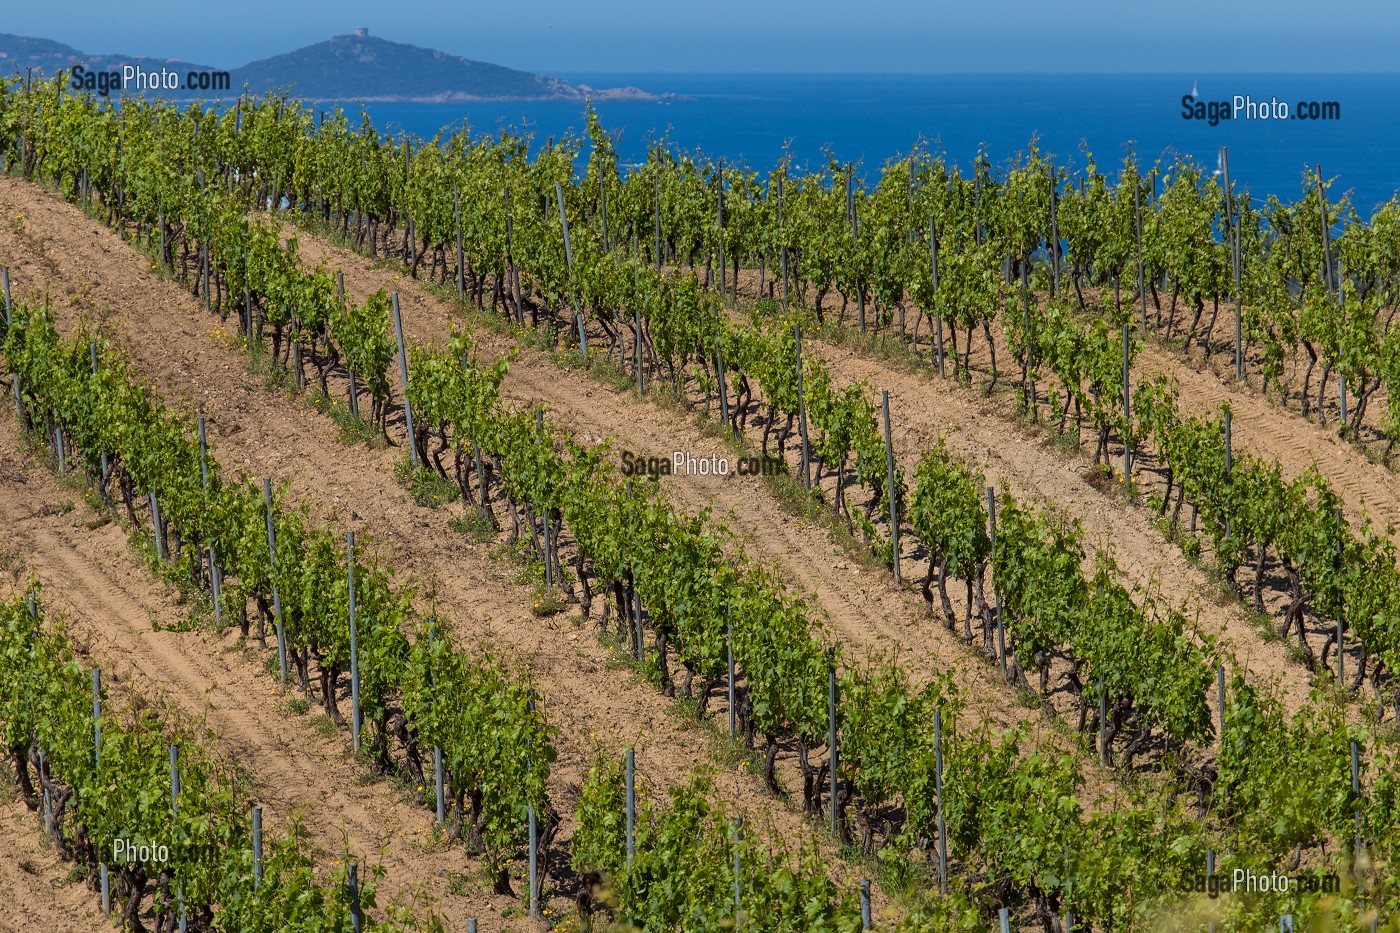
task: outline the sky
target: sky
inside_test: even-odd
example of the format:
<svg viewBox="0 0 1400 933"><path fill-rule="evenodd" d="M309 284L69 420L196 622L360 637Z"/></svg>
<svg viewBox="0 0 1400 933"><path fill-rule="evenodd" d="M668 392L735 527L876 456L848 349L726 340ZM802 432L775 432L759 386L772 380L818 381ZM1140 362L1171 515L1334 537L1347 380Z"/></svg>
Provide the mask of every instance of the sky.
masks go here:
<svg viewBox="0 0 1400 933"><path fill-rule="evenodd" d="M541 73L632 72L1049 72L1253 73L1395 71L1400 44L1400 4L1387 0L1178 0L1168 5L1123 0L996 0L992 3L881 0L714 0L692 5L660 0L606 0L604 5L567 0L519 0L509 3L387 4L379 0L275 0L243 0L235 5L169 0L121 3L70 0L61 4L6 1L0 31L54 39L88 52L173 57L217 67L232 67L366 27L373 35Z"/></svg>

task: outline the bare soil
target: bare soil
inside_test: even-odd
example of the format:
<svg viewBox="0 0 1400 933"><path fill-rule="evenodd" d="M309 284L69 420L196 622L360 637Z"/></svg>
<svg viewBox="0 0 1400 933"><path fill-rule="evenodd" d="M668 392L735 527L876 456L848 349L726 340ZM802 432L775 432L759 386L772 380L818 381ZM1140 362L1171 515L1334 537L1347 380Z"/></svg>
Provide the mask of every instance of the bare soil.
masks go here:
<svg viewBox="0 0 1400 933"><path fill-rule="evenodd" d="M101 914L99 900L81 880L68 881L70 864L59 859L51 845L43 841L39 816L31 811L7 788L0 802L0 845L3 849L4 868L0 872L0 930L16 932L30 930L61 930L70 933L109 933L113 928Z"/></svg>

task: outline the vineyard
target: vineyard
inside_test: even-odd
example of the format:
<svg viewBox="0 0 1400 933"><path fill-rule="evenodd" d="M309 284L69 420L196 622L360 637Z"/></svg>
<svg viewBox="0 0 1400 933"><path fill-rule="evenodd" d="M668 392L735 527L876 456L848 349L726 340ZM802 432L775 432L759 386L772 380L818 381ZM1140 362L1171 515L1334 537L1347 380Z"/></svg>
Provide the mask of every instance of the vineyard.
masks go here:
<svg viewBox="0 0 1400 933"><path fill-rule="evenodd" d="M1287 204L1188 162L1058 165L1035 146L1004 167L980 156L965 174L939 154L918 150L870 175L851 165L762 173L658 145L643 165L625 165L592 110L585 135L539 144L509 131L421 140L383 137L367 119L264 96L221 108L93 100L50 82L0 81L4 426L0 633L0 724L16 802L102 918L130 931L551 929L742 930L1094 930L1399 929L1400 576L1392 454L1400 428L1400 199L1363 216L1317 167ZM667 460L680 450L783 465L764 476L623 476L624 451ZM159 608L193 671L169 708L158 704L172 642L142 634L141 603ZM89 577L142 578L119 632ZM1245 874L1293 879L1284 891L1209 893ZM118 860L126 845L164 856Z"/></svg>

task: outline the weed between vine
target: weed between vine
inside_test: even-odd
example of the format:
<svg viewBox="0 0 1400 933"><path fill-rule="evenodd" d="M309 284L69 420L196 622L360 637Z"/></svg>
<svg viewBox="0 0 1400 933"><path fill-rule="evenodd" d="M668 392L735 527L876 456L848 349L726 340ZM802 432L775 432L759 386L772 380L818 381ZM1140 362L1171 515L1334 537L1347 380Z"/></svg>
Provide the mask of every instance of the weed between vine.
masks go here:
<svg viewBox="0 0 1400 933"><path fill-rule="evenodd" d="M492 541L499 532L493 521L477 509L468 509L464 514L451 517L447 523L451 530L464 536L469 543L479 545Z"/></svg>
<svg viewBox="0 0 1400 933"><path fill-rule="evenodd" d="M366 445L371 449L383 449L389 445L383 435L371 421L354 415L350 410L348 404L323 394L318 387L304 394L302 403L308 410L328 416L338 427L337 438L340 443L346 446Z"/></svg>
<svg viewBox="0 0 1400 933"><path fill-rule="evenodd" d="M427 467L411 462L406 458L397 461L394 466L394 475L397 480L411 495L415 503L421 507L436 509L458 499L460 495L459 487L453 482Z"/></svg>

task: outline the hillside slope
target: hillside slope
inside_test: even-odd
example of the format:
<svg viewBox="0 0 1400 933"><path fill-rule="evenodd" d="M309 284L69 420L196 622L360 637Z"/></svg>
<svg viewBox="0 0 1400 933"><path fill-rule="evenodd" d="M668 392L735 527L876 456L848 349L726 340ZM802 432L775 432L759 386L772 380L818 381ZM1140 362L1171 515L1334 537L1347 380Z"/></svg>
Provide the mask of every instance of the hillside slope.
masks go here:
<svg viewBox="0 0 1400 933"><path fill-rule="evenodd" d="M254 93L287 92L302 99L337 100L440 102L500 100L651 100L653 96L636 88L597 89L496 64L472 60L438 50L372 37L364 28L305 47L233 68L228 86L230 96L248 90ZM88 71L120 72L123 65L135 65L149 72L163 67L184 74L192 70L211 71L216 69L179 60L117 54L90 54L53 40L0 33L0 77L32 70L48 75L83 64ZM194 89L169 91L171 97L193 96L200 92Z"/></svg>

